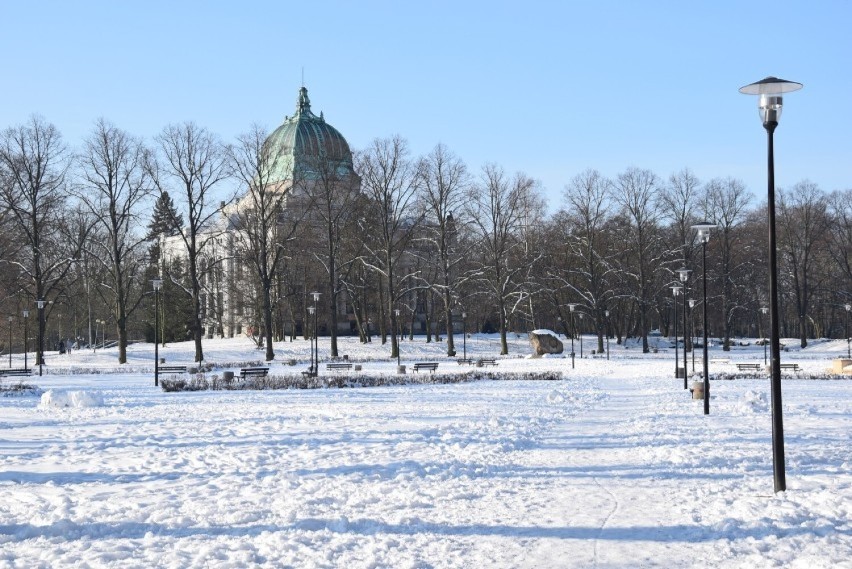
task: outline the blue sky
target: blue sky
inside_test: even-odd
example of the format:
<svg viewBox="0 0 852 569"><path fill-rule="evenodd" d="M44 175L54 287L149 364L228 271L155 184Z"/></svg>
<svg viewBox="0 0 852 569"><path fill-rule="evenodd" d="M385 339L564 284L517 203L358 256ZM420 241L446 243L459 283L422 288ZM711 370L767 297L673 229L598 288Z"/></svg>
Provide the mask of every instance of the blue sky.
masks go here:
<svg viewBox="0 0 852 569"><path fill-rule="evenodd" d="M293 2L88 1L60 2L0 0L0 46L3 56L0 128L20 123L36 112L58 126L71 146L79 144L100 116L135 134L150 138L169 123L193 120L229 140L256 122L273 129L294 109L303 69L315 113L321 111L357 150L374 138L401 134L416 154L426 153L440 141L464 159L475 174L488 161L540 179L552 210L560 206L562 189L572 176L589 167L611 177L632 166L650 169L662 177L688 166L704 181L717 176L741 178L760 201L765 197L765 133L759 122L756 98L738 94L738 87L771 75L804 83L804 89L785 97L785 108L776 137L776 178L780 187L808 178L827 191L852 188L852 112L844 107L852 92L850 23L852 2L628 1L425 2L329 1Z"/></svg>

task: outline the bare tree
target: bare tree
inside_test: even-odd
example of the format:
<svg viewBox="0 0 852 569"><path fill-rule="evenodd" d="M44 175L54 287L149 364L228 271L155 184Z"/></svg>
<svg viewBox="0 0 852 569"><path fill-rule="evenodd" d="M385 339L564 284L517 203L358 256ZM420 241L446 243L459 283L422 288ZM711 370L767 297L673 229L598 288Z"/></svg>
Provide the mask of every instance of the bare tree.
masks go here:
<svg viewBox="0 0 852 569"><path fill-rule="evenodd" d="M518 173L510 179L499 165L489 164L483 168L481 182L473 186L467 203L468 213L478 234L481 250L480 268L481 280L489 289L490 296L496 303L498 324L501 340L501 354L508 354L507 334L507 318L514 304L525 300L523 289L515 278L524 271L525 267L511 262L515 249L521 246L519 235L523 221L524 206L528 193L534 191L535 181L523 174Z"/></svg>
<svg viewBox="0 0 852 569"><path fill-rule="evenodd" d="M195 361L203 361L202 338L203 334L201 314L202 298L202 277L211 265L203 259L207 249L212 246L219 234L214 227L215 217L222 211L222 203L215 200L214 193L230 175L225 147L215 135L191 122L178 125L168 125L156 139L160 159L148 161L148 170L157 189L161 192L173 189L170 194L175 195L185 208L186 225L177 227L178 234L185 247L189 286L183 289L192 299L195 348Z"/></svg>
<svg viewBox="0 0 852 569"><path fill-rule="evenodd" d="M660 265L659 221L660 214L656 197L659 190L659 181L656 175L647 169L631 168L618 175L614 183L614 197L629 225L629 233L625 240L626 248L632 253L631 257L633 261L630 276L636 281L635 298L639 311L639 332L642 338L643 352L649 352L648 339L649 325L648 310L651 304L655 287L655 271Z"/></svg>
<svg viewBox="0 0 852 569"><path fill-rule="evenodd" d="M414 208L418 180L414 163L410 160L407 142L398 136L388 139L374 139L366 150L358 155L358 170L362 180L362 187L367 199L366 211L367 221L376 236L377 249L365 260L369 267L383 276L387 284L387 308L393 332L391 342L392 350L391 357L397 357L399 352L398 340L400 325L395 310L401 296L399 281L400 260L413 236L413 232L419 225L419 214Z"/></svg>
<svg viewBox="0 0 852 569"><path fill-rule="evenodd" d="M78 251L72 251L59 230L64 212L66 175L71 163L71 158L59 132L54 125L46 123L42 117L32 116L27 123L5 130L0 137L0 161L2 165L4 182L0 188L0 199L8 217L7 223L17 240L26 245L18 250L18 257L0 260L21 274L27 296L32 300L52 300L61 289L65 275L69 270ZM43 362L45 327L52 305L48 304L38 323L38 336L41 341L37 348L37 362Z"/></svg>
<svg viewBox="0 0 852 569"><path fill-rule="evenodd" d="M436 270L437 280L430 284L442 300L445 315L448 357L455 355L453 328L453 307L458 296L458 289L464 281L464 273L460 270L467 248L462 246L459 230L463 222L465 196L470 183L467 168L463 161L452 153L440 143L422 160L418 169L421 181L426 219L423 229L423 238L427 243L427 258Z"/></svg>
<svg viewBox="0 0 852 569"><path fill-rule="evenodd" d="M303 157L304 172L298 175L303 179L312 206L307 220L312 224L316 239L314 255L326 273L328 292L327 304L330 327L330 356L338 357L338 307L341 293L346 292L341 276L351 263L357 262L355 258L343 258L345 238L357 235L357 222L361 206L360 181L345 158L329 155L325 149L320 149L316 155Z"/></svg>
<svg viewBox="0 0 852 569"><path fill-rule="evenodd" d="M89 256L103 265L107 279L102 285L106 292L115 322L118 337L119 363L127 363L127 321L140 305L146 290L145 283L139 279L145 268L144 258L147 235L136 230L142 226L141 209L153 191L145 166L146 152L141 142L103 119L99 119L86 142L79 160L81 165L80 186L74 192L92 216L103 239L89 241Z"/></svg>
<svg viewBox="0 0 852 569"><path fill-rule="evenodd" d="M587 170L574 177L565 189L564 195L569 209L562 212L565 250L573 259L560 270L549 271L564 286L568 286L591 312L598 338L598 350L602 352L605 317L608 298L612 296L606 277L609 271L607 222L609 215L609 182L595 170ZM560 317L567 322L567 316L560 311Z"/></svg>
<svg viewBox="0 0 852 569"><path fill-rule="evenodd" d="M737 294L746 283L738 279L749 260L744 256L745 248L738 235L739 226L743 220L749 198L744 185L741 181L732 178L720 179L716 178L708 182L705 191L707 201L705 207L706 218L712 220L718 227L719 238L714 240L719 252L717 256L719 269L717 282L721 295L721 313L723 317L723 346L726 351L730 350L733 322L736 311L746 309L745 294Z"/></svg>
<svg viewBox="0 0 852 569"><path fill-rule="evenodd" d="M241 135L229 152L234 171L246 192L235 210L236 226L242 256L251 264L261 289L262 315L264 324L265 356L267 361L274 360L273 339L272 289L276 275L290 253L288 248L294 237L306 210L302 208L285 208L286 199L299 181L294 179L294 172L285 168L284 157L266 144L267 132L256 124L248 133Z"/></svg>
<svg viewBox="0 0 852 569"><path fill-rule="evenodd" d="M815 183L805 180L796 184L789 190L779 192L780 243L783 257L789 270L796 307L801 347L807 347L807 322L811 299L815 290L819 288L822 276L819 271L821 257L826 247L828 235L828 204L825 196Z"/></svg>

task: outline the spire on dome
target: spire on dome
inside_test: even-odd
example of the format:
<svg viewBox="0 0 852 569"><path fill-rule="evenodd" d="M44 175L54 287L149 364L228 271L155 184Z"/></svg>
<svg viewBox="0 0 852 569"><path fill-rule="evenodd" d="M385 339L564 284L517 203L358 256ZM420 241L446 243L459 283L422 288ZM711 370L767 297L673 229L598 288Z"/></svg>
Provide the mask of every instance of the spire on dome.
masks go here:
<svg viewBox="0 0 852 569"><path fill-rule="evenodd" d="M296 114L298 115L303 114L311 114L310 101L307 93L307 89L303 86L299 89L299 98L298 98Z"/></svg>

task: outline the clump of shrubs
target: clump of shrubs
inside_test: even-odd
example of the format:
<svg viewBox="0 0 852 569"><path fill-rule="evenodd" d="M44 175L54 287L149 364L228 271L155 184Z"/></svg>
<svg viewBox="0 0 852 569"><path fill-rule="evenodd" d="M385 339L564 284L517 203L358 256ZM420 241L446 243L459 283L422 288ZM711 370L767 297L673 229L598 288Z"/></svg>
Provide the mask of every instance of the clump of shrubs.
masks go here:
<svg viewBox="0 0 852 569"><path fill-rule="evenodd" d="M43 390L31 384L24 383L22 379L15 383L4 383L0 380L0 394L5 397L22 396L42 396Z"/></svg>
<svg viewBox="0 0 852 569"><path fill-rule="evenodd" d="M371 387L399 385L464 383L483 380L546 381L560 380L564 377L561 372L523 372L517 373L505 372L469 371L463 373L441 374L440 373L403 375L358 373L354 375L329 375L314 377L298 375L270 375L259 377L224 379L215 374L208 378L203 374L196 374L188 378L178 377L167 377L159 379L163 391L170 392L215 390L264 390Z"/></svg>

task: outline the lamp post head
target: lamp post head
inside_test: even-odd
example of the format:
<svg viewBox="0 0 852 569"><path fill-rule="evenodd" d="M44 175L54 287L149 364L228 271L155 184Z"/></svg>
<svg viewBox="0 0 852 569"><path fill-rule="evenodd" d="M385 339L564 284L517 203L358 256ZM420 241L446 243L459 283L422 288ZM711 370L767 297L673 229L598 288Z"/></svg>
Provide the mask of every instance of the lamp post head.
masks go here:
<svg viewBox="0 0 852 569"><path fill-rule="evenodd" d="M683 290L683 287L679 286L673 286L671 287L670 287L673 293L673 296L676 297L680 295Z"/></svg>
<svg viewBox="0 0 852 569"><path fill-rule="evenodd" d="M845 304L845 309L848 311L852 311L852 304Z"/></svg>
<svg viewBox="0 0 852 569"><path fill-rule="evenodd" d="M764 315L768 313L769 312L769 308L765 306L761 306L760 310Z"/></svg>
<svg viewBox="0 0 852 569"><path fill-rule="evenodd" d="M315 307L313 306L309 306L311 307L308 307L309 314L313 315L315 311Z"/></svg>
<svg viewBox="0 0 852 569"><path fill-rule="evenodd" d="M320 292L312 292L310 293L312 296L314 301L317 302L318 302L321 294Z"/></svg>
<svg viewBox="0 0 852 569"><path fill-rule="evenodd" d="M579 304L573 303L569 303L568 305L570 312L572 312L573 313L578 305Z"/></svg>
<svg viewBox="0 0 852 569"><path fill-rule="evenodd" d="M698 233L699 241L705 243L709 242L710 234L710 230L717 228L717 225L706 221L692 225L692 229L696 230Z"/></svg>
<svg viewBox="0 0 852 569"><path fill-rule="evenodd" d="M690 308L694 308L696 301L695 299L688 299L688 303Z"/></svg>
<svg viewBox="0 0 852 569"><path fill-rule="evenodd" d="M45 307L46 301L42 300L44 299L40 299L36 301L36 304L39 309L43 309Z"/></svg>
<svg viewBox="0 0 852 569"><path fill-rule="evenodd" d="M774 124L777 125L780 118L783 102L782 94L802 89L803 85L800 83L789 81L770 76L759 81L740 88L739 92L743 94L759 96L759 110L762 121L764 125Z"/></svg>
<svg viewBox="0 0 852 569"><path fill-rule="evenodd" d="M398 317L400 314L400 309L396 308L398 309L394 309L395 315Z"/></svg>
<svg viewBox="0 0 852 569"><path fill-rule="evenodd" d="M151 281L153 288L155 291L159 291L161 288L163 284L163 280L159 278L155 278L157 279L152 279Z"/></svg>
<svg viewBox="0 0 852 569"><path fill-rule="evenodd" d="M466 312L462 312L462 315L461 315L464 320L467 316Z"/></svg>
<svg viewBox="0 0 852 569"><path fill-rule="evenodd" d="M682 267L676 271L678 274L681 282L687 282L689 275L691 271L685 267Z"/></svg>
<svg viewBox="0 0 852 569"><path fill-rule="evenodd" d="M604 314L606 315L604 316L608 318L610 316L610 312L609 310L605 310Z"/></svg>
<svg viewBox="0 0 852 569"><path fill-rule="evenodd" d="M24 318L28 318L29 314L29 310L27 309L23 309L22 314Z"/></svg>

